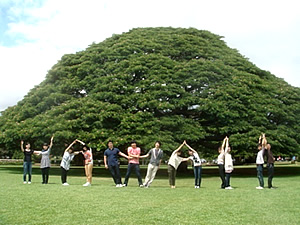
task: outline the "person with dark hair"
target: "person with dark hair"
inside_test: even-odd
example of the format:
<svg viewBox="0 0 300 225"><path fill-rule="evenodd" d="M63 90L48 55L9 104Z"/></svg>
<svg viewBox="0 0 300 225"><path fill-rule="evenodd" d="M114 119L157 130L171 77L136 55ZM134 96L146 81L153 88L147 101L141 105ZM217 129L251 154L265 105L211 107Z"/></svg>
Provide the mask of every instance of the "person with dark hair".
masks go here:
<svg viewBox="0 0 300 225"><path fill-rule="evenodd" d="M267 144L266 147L267 162L268 178L268 187L269 189L273 189L276 187L273 187L272 182L274 175L274 165L275 159L271 150L271 145L269 144Z"/></svg>
<svg viewBox="0 0 300 225"><path fill-rule="evenodd" d="M231 147L229 145L229 139L230 138L226 137L226 143L224 155L225 164L224 169L225 167L225 189L233 189L230 185L230 179L233 169L233 162L232 157L230 153L231 151Z"/></svg>
<svg viewBox="0 0 300 225"><path fill-rule="evenodd" d="M22 139L21 144L21 149L24 154L23 171L23 183L27 185L26 176L28 173L28 184L31 184L32 172L32 154L39 154L38 151L31 150L30 147L31 147L30 143L27 142L25 146L25 151L23 145L24 145L24 141Z"/></svg>
<svg viewBox="0 0 300 225"><path fill-rule="evenodd" d="M224 189L225 189L225 176L224 159L224 150L226 139L225 137L222 144L222 146L218 148L219 155L218 156L217 161L219 172L220 178L222 182L221 184L221 188Z"/></svg>
<svg viewBox="0 0 300 225"><path fill-rule="evenodd" d="M50 165L51 167L50 158L50 152L53 145L53 140L54 136L52 136L50 142L50 146L46 143L43 144L42 151L38 151L38 154L41 155L42 155L40 166L42 174L42 184L48 184L49 175Z"/></svg>
<svg viewBox="0 0 300 225"><path fill-rule="evenodd" d="M161 161L163 156L163 152L160 148L161 144L160 140L155 142L155 147L150 150L149 151L146 155L140 156L140 158L145 158L150 156L150 161L148 165L147 172L143 186L146 188L150 187L150 186L153 181L161 163Z"/></svg>
<svg viewBox="0 0 300 225"><path fill-rule="evenodd" d="M85 159L84 161L85 167L86 180L88 181L82 186L91 186L92 180L93 161L92 149L87 146L83 141L77 139L75 140L83 145L81 153L82 153Z"/></svg>
<svg viewBox="0 0 300 225"><path fill-rule="evenodd" d="M70 168L70 163L76 155L77 155L81 152L74 152L73 150L73 146L76 142L76 140L75 140L65 149L60 166L61 166L61 177L62 185L66 186L70 185L67 182L67 174Z"/></svg>
<svg viewBox="0 0 300 225"><path fill-rule="evenodd" d="M257 175L259 183L259 186L255 188L257 189L263 189L264 187L263 169L264 159L264 153L266 145L266 141L265 134L263 134L259 137L258 150L258 151L256 159L257 171Z"/></svg>
<svg viewBox="0 0 300 225"><path fill-rule="evenodd" d="M186 158L180 157L181 153L180 149L184 146L184 142L174 151L173 152L170 158L168 163L168 167L169 183L171 188L175 188L175 184L176 176L177 169L181 162L190 160L188 159L190 158Z"/></svg>
<svg viewBox="0 0 300 225"><path fill-rule="evenodd" d="M193 163L194 170L195 182L195 188L200 188L201 184L201 176L202 170L201 161L199 156L197 152L197 151L192 148L184 141L184 144L189 148L188 152L190 156L189 158Z"/></svg>
<svg viewBox="0 0 300 225"><path fill-rule="evenodd" d="M127 171L125 178L125 180L123 185L125 188L128 184L128 181L132 170L134 169L135 170L138 181L139 186L142 187L143 187L142 179L141 177L139 163L139 159L141 151L139 147L137 147L137 145L136 141L132 141L130 146L127 151L128 152L128 156L132 158L130 159L129 159Z"/></svg>
<svg viewBox="0 0 300 225"><path fill-rule="evenodd" d="M107 144L108 148L105 150L104 155L104 160L105 168L109 170L113 178L116 187L123 187L119 168L119 164L118 155L122 156L128 159L131 159L131 157L129 157L123 153L117 148L116 149L113 145L113 143L110 139Z"/></svg>

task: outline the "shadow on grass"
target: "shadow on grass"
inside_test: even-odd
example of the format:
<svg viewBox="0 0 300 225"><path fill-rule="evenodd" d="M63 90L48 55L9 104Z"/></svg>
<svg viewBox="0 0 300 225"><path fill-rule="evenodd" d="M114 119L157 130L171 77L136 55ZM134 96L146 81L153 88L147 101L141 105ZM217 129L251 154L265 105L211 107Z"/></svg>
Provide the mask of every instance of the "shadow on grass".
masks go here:
<svg viewBox="0 0 300 225"><path fill-rule="evenodd" d="M295 165L285 166L275 166L275 176L300 176L300 167ZM252 177L257 175L256 167L250 166L246 167L238 168L240 167L235 168L233 172L233 176L238 177ZM0 172L5 171L12 174L23 174L23 167L19 165L17 166L10 166L4 165L0 167ZM203 167L202 172L202 177L208 177L219 176L218 168L216 167L211 168L207 167ZM109 171L103 167L97 167L97 166L93 168L93 176L100 177L111 177ZM71 167L68 173L68 176L85 176L84 167L73 166L75 167ZM186 171L177 171L177 177L186 177L188 178L193 177L193 169L190 168ZM158 170L156 177L159 178L164 178L168 177L167 168L164 166ZM61 168L58 166L53 166L50 170L50 174L60 176L61 174ZM32 174L41 174L40 167L34 166L32 170ZM121 166L120 171L122 177L125 177L126 172L128 167ZM145 177L147 171L147 167L141 165L141 173L142 177ZM131 177L135 177L135 171L132 170ZM267 168L264 168L264 175L267 176Z"/></svg>

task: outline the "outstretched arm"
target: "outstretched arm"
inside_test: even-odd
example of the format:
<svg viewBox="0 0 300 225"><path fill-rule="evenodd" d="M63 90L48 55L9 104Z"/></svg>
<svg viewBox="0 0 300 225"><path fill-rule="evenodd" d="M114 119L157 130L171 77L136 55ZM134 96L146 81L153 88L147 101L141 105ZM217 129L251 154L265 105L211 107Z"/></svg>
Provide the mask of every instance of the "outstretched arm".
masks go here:
<svg viewBox="0 0 300 225"><path fill-rule="evenodd" d="M172 153L175 153L179 151L184 145L184 141L183 143Z"/></svg>
<svg viewBox="0 0 300 225"><path fill-rule="evenodd" d="M117 153L121 156L122 156L128 159L132 159L132 157L128 156L125 154L121 152Z"/></svg>
<svg viewBox="0 0 300 225"><path fill-rule="evenodd" d="M74 140L65 150L65 152L69 150L76 142L76 140Z"/></svg>
<svg viewBox="0 0 300 225"><path fill-rule="evenodd" d="M83 145L84 145L86 144L82 141L78 139L74 140L82 144Z"/></svg>
<svg viewBox="0 0 300 225"><path fill-rule="evenodd" d="M267 140L264 133L262 135L262 145L265 149L266 148L267 142Z"/></svg>
<svg viewBox="0 0 300 225"><path fill-rule="evenodd" d="M145 158L149 157L149 152L148 154L140 156L138 157L141 158Z"/></svg>
<svg viewBox="0 0 300 225"><path fill-rule="evenodd" d="M23 149L24 141L22 139L21 144L21 149L23 153L24 151L24 147Z"/></svg>
<svg viewBox="0 0 300 225"><path fill-rule="evenodd" d="M224 148L226 143L227 137L228 136L226 136L223 141L221 148L221 149L224 153Z"/></svg>
<svg viewBox="0 0 300 225"><path fill-rule="evenodd" d="M225 153L229 152L228 151L229 143L229 139L230 138L226 137L226 140Z"/></svg>
<svg viewBox="0 0 300 225"><path fill-rule="evenodd" d="M196 153L196 150L195 150L186 143L186 141L184 142L187 147L193 152Z"/></svg>
<svg viewBox="0 0 300 225"><path fill-rule="evenodd" d="M53 134L50 141L50 145L49 148L52 148L53 144L54 135Z"/></svg>

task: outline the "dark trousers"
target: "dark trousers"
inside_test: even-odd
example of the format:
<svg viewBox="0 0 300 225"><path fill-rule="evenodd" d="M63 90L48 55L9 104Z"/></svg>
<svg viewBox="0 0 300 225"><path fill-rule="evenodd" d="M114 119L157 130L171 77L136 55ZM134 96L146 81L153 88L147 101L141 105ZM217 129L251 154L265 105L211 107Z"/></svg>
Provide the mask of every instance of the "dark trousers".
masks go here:
<svg viewBox="0 0 300 225"><path fill-rule="evenodd" d="M116 165L114 166L108 166L108 168L113 178L114 182L117 186L117 184L122 184L120 172L119 167L120 166Z"/></svg>
<svg viewBox="0 0 300 225"><path fill-rule="evenodd" d="M142 179L141 177L139 164L129 163L128 165L127 172L125 178L124 184L127 186L129 178L130 175L132 170L135 169L136 175L137 176L139 185L142 185Z"/></svg>
<svg viewBox="0 0 300 225"><path fill-rule="evenodd" d="M221 188L225 188L225 172L224 165L222 164L218 164L219 170L219 174L222 182L221 187Z"/></svg>
<svg viewBox="0 0 300 225"><path fill-rule="evenodd" d="M44 184L48 184L49 175L49 171L50 167L45 167L47 168L41 168L42 174L42 183Z"/></svg>
<svg viewBox="0 0 300 225"><path fill-rule="evenodd" d="M257 164L257 176L259 181L259 185L260 187L264 187L264 183L263 172L263 164Z"/></svg>
<svg viewBox="0 0 300 225"><path fill-rule="evenodd" d="M274 174L274 165L273 163L269 163L267 164L268 174L268 188L271 188L272 186L272 181Z"/></svg>
<svg viewBox="0 0 300 225"><path fill-rule="evenodd" d="M225 173L225 187L230 187L230 181L231 173Z"/></svg>
<svg viewBox="0 0 300 225"><path fill-rule="evenodd" d="M194 169L195 182L195 186L199 186L200 188L201 182L201 178L202 166L195 166Z"/></svg>
<svg viewBox="0 0 300 225"><path fill-rule="evenodd" d="M168 165L168 169L169 181L170 186L175 186L176 172L177 172L175 168L173 166L169 165Z"/></svg>
<svg viewBox="0 0 300 225"><path fill-rule="evenodd" d="M61 178L62 184L67 183L67 174L68 170L65 170L62 166L61 168Z"/></svg>

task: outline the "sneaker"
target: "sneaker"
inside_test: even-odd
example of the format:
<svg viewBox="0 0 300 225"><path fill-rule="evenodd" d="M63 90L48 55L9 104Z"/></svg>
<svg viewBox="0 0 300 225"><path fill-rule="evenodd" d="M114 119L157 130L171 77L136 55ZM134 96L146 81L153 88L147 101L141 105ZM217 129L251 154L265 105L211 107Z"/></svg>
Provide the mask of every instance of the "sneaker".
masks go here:
<svg viewBox="0 0 300 225"><path fill-rule="evenodd" d="M198 190L200 187L201 186L197 186Z"/></svg>
<svg viewBox="0 0 300 225"><path fill-rule="evenodd" d="M121 184L117 184L116 187L123 187L123 185Z"/></svg>
<svg viewBox="0 0 300 225"><path fill-rule="evenodd" d="M31 184L31 181L28 181L28 184Z"/></svg>
<svg viewBox="0 0 300 225"><path fill-rule="evenodd" d="M265 189L263 187L259 186L257 187L255 188L257 189Z"/></svg>
<svg viewBox="0 0 300 225"><path fill-rule="evenodd" d="M231 190L234 189L230 186L224 188L227 190Z"/></svg>
<svg viewBox="0 0 300 225"><path fill-rule="evenodd" d="M145 186L142 184L140 184L139 187L142 188Z"/></svg>
<svg viewBox="0 0 300 225"><path fill-rule="evenodd" d="M121 186L126 187L127 187L127 183L126 185L125 183Z"/></svg>
<svg viewBox="0 0 300 225"><path fill-rule="evenodd" d="M195 190L197 187L199 186L195 186Z"/></svg>
<svg viewBox="0 0 300 225"><path fill-rule="evenodd" d="M26 180L25 182L24 180L23 184L27 184Z"/></svg>
<svg viewBox="0 0 300 225"><path fill-rule="evenodd" d="M88 182L83 185L84 186L90 186L92 185Z"/></svg>
<svg viewBox="0 0 300 225"><path fill-rule="evenodd" d="M64 183L61 185L65 186L69 186L69 184L68 183Z"/></svg>

